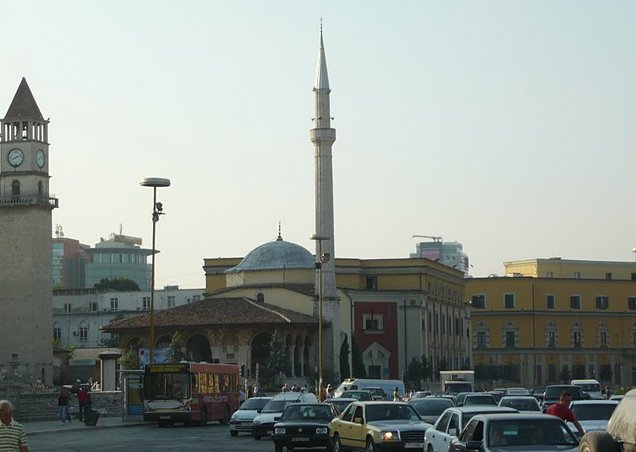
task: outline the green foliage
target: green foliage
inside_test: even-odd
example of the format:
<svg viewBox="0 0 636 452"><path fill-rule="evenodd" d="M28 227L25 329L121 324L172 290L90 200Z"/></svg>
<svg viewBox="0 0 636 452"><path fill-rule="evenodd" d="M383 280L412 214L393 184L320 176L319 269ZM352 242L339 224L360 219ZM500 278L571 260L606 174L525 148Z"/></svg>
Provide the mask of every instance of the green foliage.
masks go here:
<svg viewBox="0 0 636 452"><path fill-rule="evenodd" d="M438 368L441 372L442 371L450 370L447 360L444 358L440 358L438 361Z"/></svg>
<svg viewBox="0 0 636 452"><path fill-rule="evenodd" d="M366 370L363 362L362 355L357 345L356 341L355 336L352 335L352 339L351 344L352 352L353 376L357 378L366 378Z"/></svg>
<svg viewBox="0 0 636 452"><path fill-rule="evenodd" d="M100 281L101 282L95 284L93 288L100 290L130 291L139 291L140 289L137 283L131 279L120 277L111 279L105 278Z"/></svg>
<svg viewBox="0 0 636 452"><path fill-rule="evenodd" d="M116 348L118 345L118 335L114 333L112 333L108 335L104 335L100 341L99 346L101 347Z"/></svg>
<svg viewBox="0 0 636 452"><path fill-rule="evenodd" d="M427 381L432 379L433 375L433 368L425 354L421 358L422 368L422 378Z"/></svg>
<svg viewBox="0 0 636 452"><path fill-rule="evenodd" d="M140 369L140 363L138 355L135 350L129 349L118 359L118 363L122 369Z"/></svg>
<svg viewBox="0 0 636 452"><path fill-rule="evenodd" d="M291 367L289 351L285 345L284 340L279 334L277 330L275 330L269 343L269 355L267 363L267 367L276 373L281 372L285 372Z"/></svg>
<svg viewBox="0 0 636 452"><path fill-rule="evenodd" d="M417 359L418 358L413 357L411 361L407 367L405 374L405 383L407 383L407 387L414 388L417 390L421 390L421 381L423 377L423 368L422 361Z"/></svg>
<svg viewBox="0 0 636 452"><path fill-rule="evenodd" d="M186 357L182 350L183 344L183 337L177 330L173 335L171 341L169 345L168 358L170 362L179 362L185 359Z"/></svg>
<svg viewBox="0 0 636 452"><path fill-rule="evenodd" d="M348 340L348 336L345 334L344 340L341 347L340 352L340 374L343 379L348 377L352 374L350 372L349 359L349 353L350 353Z"/></svg>

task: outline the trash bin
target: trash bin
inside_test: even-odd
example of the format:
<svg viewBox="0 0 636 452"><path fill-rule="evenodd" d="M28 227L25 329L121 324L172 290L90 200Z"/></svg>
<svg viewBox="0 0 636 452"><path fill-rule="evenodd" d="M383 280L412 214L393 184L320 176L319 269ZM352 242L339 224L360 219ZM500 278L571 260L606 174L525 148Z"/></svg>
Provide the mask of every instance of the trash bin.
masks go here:
<svg viewBox="0 0 636 452"><path fill-rule="evenodd" d="M84 421L86 426L94 426L96 425L100 415L99 411L91 409L87 409L85 413L85 417Z"/></svg>

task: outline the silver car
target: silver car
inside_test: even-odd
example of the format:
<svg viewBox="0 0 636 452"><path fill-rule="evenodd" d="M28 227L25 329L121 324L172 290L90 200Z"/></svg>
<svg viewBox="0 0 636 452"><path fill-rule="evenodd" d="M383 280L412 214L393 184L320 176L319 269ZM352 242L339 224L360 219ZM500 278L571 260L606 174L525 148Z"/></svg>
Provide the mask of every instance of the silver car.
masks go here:
<svg viewBox="0 0 636 452"><path fill-rule="evenodd" d="M577 400L571 402L570 407L581 425L586 432L595 431L605 431L610 418L619 402L614 400ZM571 430L577 434L578 432L572 423L567 423Z"/></svg>
<svg viewBox="0 0 636 452"><path fill-rule="evenodd" d="M252 433L253 423L254 418L260 413L263 408L272 397L254 397L247 400L241 404L238 410L234 412L230 419L230 432L231 436L238 436L239 432Z"/></svg>

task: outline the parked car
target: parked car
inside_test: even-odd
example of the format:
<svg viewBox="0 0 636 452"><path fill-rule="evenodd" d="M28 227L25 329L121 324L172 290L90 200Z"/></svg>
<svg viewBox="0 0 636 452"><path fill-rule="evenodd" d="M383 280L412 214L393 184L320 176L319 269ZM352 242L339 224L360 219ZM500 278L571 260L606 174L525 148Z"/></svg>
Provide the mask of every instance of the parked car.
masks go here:
<svg viewBox="0 0 636 452"><path fill-rule="evenodd" d="M463 406L478 405L492 405L496 407L497 403L493 395L488 393L470 393L472 394L467 394L464 398L463 402Z"/></svg>
<svg viewBox="0 0 636 452"><path fill-rule="evenodd" d="M609 420L619 402L610 400L578 400L572 402L570 406L580 424L586 432L595 431L605 431ZM578 433L577 428L571 423L567 424L573 432Z"/></svg>
<svg viewBox="0 0 636 452"><path fill-rule="evenodd" d="M347 406L351 403L357 401L357 399L341 397L339 398L330 398L325 400L324 402L330 404L334 406L338 412L338 414L342 413Z"/></svg>
<svg viewBox="0 0 636 452"><path fill-rule="evenodd" d="M478 414L501 413L519 413L515 409L507 407L487 406L474 405L476 406L447 408L433 426L425 432L424 450L427 452L447 452L452 439L458 436L461 432L465 424L474 416Z"/></svg>
<svg viewBox="0 0 636 452"><path fill-rule="evenodd" d="M329 424L329 431L332 436L333 452L340 452L344 450L360 450L371 451L388 449L409 451L414 450L421 451L424 445L424 433L431 425L423 422L416 410L409 404L402 402L374 401L358 401L349 405L343 413Z"/></svg>
<svg viewBox="0 0 636 452"><path fill-rule="evenodd" d="M231 436L238 436L239 432L252 433L253 422L255 417L257 416L272 397L252 397L241 404L238 410L233 413L230 419L230 432Z"/></svg>
<svg viewBox="0 0 636 452"><path fill-rule="evenodd" d="M305 392L285 392L278 394L271 399L254 419L253 423L252 432L255 440L260 440L262 436L269 435L273 433L274 424L276 423L275 418L281 416L287 406L293 403L315 403L319 401L313 393Z"/></svg>
<svg viewBox="0 0 636 452"><path fill-rule="evenodd" d="M291 449L297 447L307 448L316 447L326 448L331 452L332 446L328 426L332 419L338 416L334 405L322 403L305 404L305 403L289 404L281 416L274 419L277 421L274 427L272 436L275 452L282 452L285 447Z"/></svg>
<svg viewBox="0 0 636 452"><path fill-rule="evenodd" d="M543 401L541 406L543 411L547 410L547 408L553 404L558 402L560 398L562 392L566 391L570 392L572 396L572 400L583 400L583 392L579 386L571 385L551 385L547 386L543 396Z"/></svg>
<svg viewBox="0 0 636 452"><path fill-rule="evenodd" d="M606 431L595 431L586 433L580 440L579 451L584 452L610 452L631 451L636 450L636 389L633 389L627 393L619 404L615 409L608 423Z"/></svg>
<svg viewBox="0 0 636 452"><path fill-rule="evenodd" d="M578 440L561 419L539 413L535 414L520 414L498 414L476 415L467 423L459 437L452 440L448 452L478 451L482 452L527 451L537 451L548 452L552 451L567 452L576 452L578 448Z"/></svg>
<svg viewBox="0 0 636 452"><path fill-rule="evenodd" d="M536 398L530 395L528 396L504 396L499 402L498 406L504 406L513 408L518 410L521 412L527 412L531 413L536 412L541 412L541 408Z"/></svg>
<svg viewBox="0 0 636 452"><path fill-rule="evenodd" d="M430 424L434 424L442 413L448 408L455 406L451 399L438 397L426 397L424 398L418 398L409 400L409 404L415 408L415 409L420 415L424 421Z"/></svg>

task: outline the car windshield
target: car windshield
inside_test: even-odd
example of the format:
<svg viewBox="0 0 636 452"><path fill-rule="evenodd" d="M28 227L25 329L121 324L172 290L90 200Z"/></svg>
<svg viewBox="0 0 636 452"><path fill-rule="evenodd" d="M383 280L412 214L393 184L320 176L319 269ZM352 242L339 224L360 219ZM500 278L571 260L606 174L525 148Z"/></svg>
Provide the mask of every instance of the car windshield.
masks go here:
<svg viewBox="0 0 636 452"><path fill-rule="evenodd" d="M261 410L266 405L269 400L270 399L264 399L252 398L247 400L238 408L241 410Z"/></svg>
<svg viewBox="0 0 636 452"><path fill-rule="evenodd" d="M378 404L376 405L367 405L366 410L367 422L381 421L386 420L403 420L421 421L421 418L411 405L403 404Z"/></svg>
<svg viewBox="0 0 636 452"><path fill-rule="evenodd" d="M270 400L265 406L262 410L262 413L282 413L288 405L293 402L290 400Z"/></svg>
<svg viewBox="0 0 636 452"><path fill-rule="evenodd" d="M573 404L571 408L578 421L595 420L609 420L617 405L614 403L595 403L593 404L590 403L586 404Z"/></svg>
<svg viewBox="0 0 636 452"><path fill-rule="evenodd" d="M567 391L571 393L573 400L582 400L582 395L581 388L577 386L555 386L546 388L545 397L547 399L559 399L562 392Z"/></svg>
<svg viewBox="0 0 636 452"><path fill-rule="evenodd" d="M540 408L536 399L532 398L521 398L505 397L500 400L499 406L504 406L513 408L522 411L540 411Z"/></svg>
<svg viewBox="0 0 636 452"><path fill-rule="evenodd" d="M334 417L333 413L328 405L309 405L290 404L285 410L281 418L281 421L309 421L324 420L329 421Z"/></svg>
<svg viewBox="0 0 636 452"><path fill-rule="evenodd" d="M453 406L452 402L450 400L437 398L438 399L430 398L425 398L421 399L416 399L409 402L421 416L439 415L447 408Z"/></svg>
<svg viewBox="0 0 636 452"><path fill-rule="evenodd" d="M506 446L553 445L576 445L578 442L569 429L559 419L551 419L546 416L546 419L529 419L493 421L489 423L487 434L486 442L489 446L496 447Z"/></svg>
<svg viewBox="0 0 636 452"><path fill-rule="evenodd" d="M596 383L577 383L576 386L578 386L585 392L601 392L601 389L600 384Z"/></svg>
<svg viewBox="0 0 636 452"><path fill-rule="evenodd" d="M491 395L468 395L464 400L463 405L467 406L468 405L496 405L495 398Z"/></svg>
<svg viewBox="0 0 636 452"><path fill-rule="evenodd" d="M353 398L357 400L366 401L371 400L371 393L367 391L348 391L346 394L347 398Z"/></svg>

